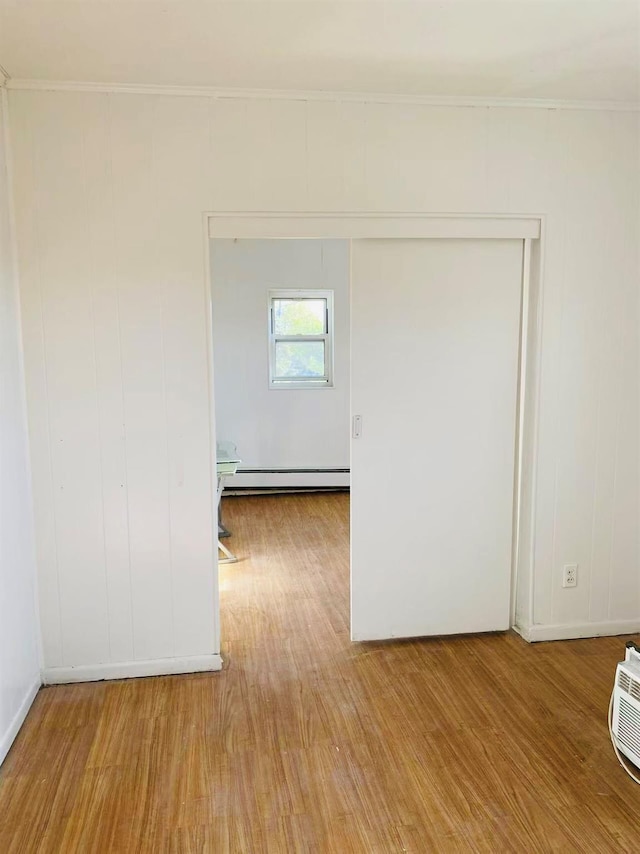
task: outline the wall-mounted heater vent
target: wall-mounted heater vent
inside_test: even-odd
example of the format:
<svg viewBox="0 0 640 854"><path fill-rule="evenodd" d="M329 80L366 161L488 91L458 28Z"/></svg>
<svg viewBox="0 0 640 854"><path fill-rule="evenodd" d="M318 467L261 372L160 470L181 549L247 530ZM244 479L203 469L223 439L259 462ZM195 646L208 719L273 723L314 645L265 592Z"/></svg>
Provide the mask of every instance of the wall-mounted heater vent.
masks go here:
<svg viewBox="0 0 640 854"><path fill-rule="evenodd" d="M616 678L611 702L610 729L614 747L640 769L640 649L633 643L627 644L625 661L621 662L617 665Z"/></svg>

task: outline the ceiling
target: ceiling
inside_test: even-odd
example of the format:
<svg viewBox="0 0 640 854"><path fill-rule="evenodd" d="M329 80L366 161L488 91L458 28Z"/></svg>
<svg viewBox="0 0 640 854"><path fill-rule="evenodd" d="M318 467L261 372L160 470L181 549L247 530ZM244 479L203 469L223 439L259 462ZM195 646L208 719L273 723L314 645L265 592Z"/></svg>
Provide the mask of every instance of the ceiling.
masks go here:
<svg viewBox="0 0 640 854"><path fill-rule="evenodd" d="M0 63L14 80L76 81L115 84L153 84L230 88L498 98L523 98L594 101L638 101L640 86L640 0L353 0L69 0L0 0Z"/></svg>

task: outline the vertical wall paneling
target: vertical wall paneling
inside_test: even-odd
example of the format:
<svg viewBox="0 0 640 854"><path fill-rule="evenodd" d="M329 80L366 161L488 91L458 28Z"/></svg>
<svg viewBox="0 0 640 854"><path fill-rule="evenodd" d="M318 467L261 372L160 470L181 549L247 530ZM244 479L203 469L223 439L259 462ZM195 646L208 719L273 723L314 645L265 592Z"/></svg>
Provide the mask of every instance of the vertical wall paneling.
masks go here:
<svg viewBox="0 0 640 854"><path fill-rule="evenodd" d="M171 526L169 502L169 471L165 363L165 316L162 262L163 241L159 231L160 221L154 131L155 100L134 97L122 99L109 96L110 108L114 206L117 212L118 278L127 459L134 654L135 659L166 658L173 656L174 634L172 599Z"/></svg>
<svg viewBox="0 0 640 854"><path fill-rule="evenodd" d="M640 149L634 133L638 127L638 115L611 116L611 157L621 168L610 169L608 185L608 218L609 228L608 255L616 260L614 276L607 275L610 286L615 286L615 307L609 311L605 341L608 350L613 349L614 356L605 362L601 380L601 391L610 392L610 372L615 372L619 378L616 397L611 402L617 421L614 432L610 409L606 410L608 423L604 425L608 430L603 436L603 442L612 441L616 450L614 478L605 468L608 458L601 459L600 477L609 479L613 508L609 505L606 491L601 497L597 512L606 523L610 545L608 561L601 557L597 566L607 566L609 574L608 618L620 613L633 620L640 583L640 573L628 570L637 565L639 526L638 483L640 479L638 433L638 397L628 390L638 383L636 372L639 363L638 308L638 292L624 287L624 282L637 280L640 257L637 217L640 209L640 195L637 181L623 189L624 173L637 171L640 164ZM592 609L597 600L592 590Z"/></svg>
<svg viewBox="0 0 640 854"><path fill-rule="evenodd" d="M543 214L545 218L543 289L538 298L541 350L536 356L537 405L535 491L531 530L525 533L533 561L533 626L605 630L640 618L638 579L638 220L638 115L620 112L268 100L147 95L11 91L16 207L43 634L46 667L215 653L215 633L206 328L203 295L205 273L201 219L204 210L338 210ZM562 564L580 563L578 588L561 588Z"/></svg>
<svg viewBox="0 0 640 854"><path fill-rule="evenodd" d="M86 114L82 137L85 178L87 221L87 245L91 259L86 284L92 302L91 313L94 341L104 534L104 555L106 571L109 639L109 660L126 661L134 659L132 592L130 568L127 457L123 389L123 373L120 324L119 287L116 262L117 232L112 181L113 173L110 148L111 122L108 95L98 99L90 99L82 104Z"/></svg>
<svg viewBox="0 0 640 854"><path fill-rule="evenodd" d="M552 587L552 623L588 622L592 584L598 593L598 578L608 570L606 563L594 566L592 558L609 535L610 523L599 502L608 485L603 463L612 471L611 449L618 443L607 423L610 413L624 406L620 393L628 394L628 384L634 377L613 371L617 347L624 346L624 329L615 341L609 331L618 325L616 313L625 302L624 252L611 253L616 201L611 190L619 163L612 156L612 126L610 114L584 113L563 124L564 143L572 155L565 163L566 212L564 306L560 331L560 362L558 373L562 405L574 414L572 419L560 418L556 435L557 459L556 514L564 523L556 529L553 560L556 566L577 562L579 566L579 583L574 596L567 596L557 572ZM613 400L603 385L605 375L616 396ZM589 254L583 250L586 239L597 250ZM600 204L592 204L595 193Z"/></svg>
<svg viewBox="0 0 640 854"><path fill-rule="evenodd" d="M8 117L6 92L0 88L0 765L4 760L40 686L40 666L39 631L36 601L36 557L28 445L19 299L14 247L13 213L10 196L11 158L7 129Z"/></svg>
<svg viewBox="0 0 640 854"><path fill-rule="evenodd" d="M19 242L20 293L26 385L26 397L29 416L30 453L33 478L33 494L38 576L39 610L44 661L51 666L60 666L64 658L62 646L62 617L60 602L50 426L44 315L40 283L41 264L39 234L41 219L38 215L38 198L36 184L35 137L39 129L31 110L38 108L39 94L34 92L29 98L10 102L11 135L13 139L13 165L14 187L20 188L30 202L26 205L16 203L16 226Z"/></svg>
<svg viewBox="0 0 640 854"><path fill-rule="evenodd" d="M368 193L366 152L367 142L367 105L358 103L312 102L307 103L306 120L306 139L308 166L308 176L307 183L309 195L308 209L322 211L345 210L368 210Z"/></svg>
<svg viewBox="0 0 640 854"><path fill-rule="evenodd" d="M203 167L209 156L209 136L190 132L194 126L207 128L209 103L202 99L183 99L177 111L171 99L160 98L156 100L153 116L153 151L156 238L162 242L162 264L157 273L156 285L161 299L164 400L167 440L169 521L170 529L171 602L174 622L174 655L187 656L212 647L213 627L211 619L214 573L210 536L209 453L210 448L208 396L202 392L207 386L206 318L203 314L202 290L204 286L201 249L202 238L200 213L208 201L208 187L203 178ZM176 171L175 162L184 156L184 168ZM192 288L189 283L201 280L201 288Z"/></svg>
<svg viewBox="0 0 640 854"><path fill-rule="evenodd" d="M54 98L45 102L33 137L38 226L39 272L47 383L52 479L63 653L77 665L109 660L108 606L102 509L102 481L91 280L92 269L88 229L83 136L75 127L87 97L76 94L70 98ZM68 180L74 174L79 180Z"/></svg>

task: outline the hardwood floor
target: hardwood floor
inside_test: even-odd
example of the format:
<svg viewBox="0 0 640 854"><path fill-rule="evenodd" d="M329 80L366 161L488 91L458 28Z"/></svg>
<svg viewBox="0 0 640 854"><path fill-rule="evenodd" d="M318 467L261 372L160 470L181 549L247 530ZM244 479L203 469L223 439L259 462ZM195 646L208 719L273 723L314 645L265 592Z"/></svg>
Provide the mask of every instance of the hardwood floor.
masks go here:
<svg viewBox="0 0 640 854"><path fill-rule="evenodd" d="M458 637L409 642L350 644L348 630L348 495L227 498L223 515L241 562L221 568L224 669L222 673L43 688L0 774L0 852L158 852L372 854L392 852L637 852L639 791L618 766L609 743L605 716L616 662L624 656L624 639L612 638L529 645L513 634Z"/></svg>

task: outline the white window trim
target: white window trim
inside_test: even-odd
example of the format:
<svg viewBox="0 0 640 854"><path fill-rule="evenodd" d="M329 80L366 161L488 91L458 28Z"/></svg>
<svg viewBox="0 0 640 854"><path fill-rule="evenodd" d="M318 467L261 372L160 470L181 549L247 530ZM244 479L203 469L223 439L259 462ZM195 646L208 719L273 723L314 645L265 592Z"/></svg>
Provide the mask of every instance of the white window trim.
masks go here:
<svg viewBox="0 0 640 854"><path fill-rule="evenodd" d="M323 289L271 289L268 293L268 309L267 313L269 352L269 388L274 390L305 389L325 389L334 387L333 365L334 361L334 329L333 290ZM272 310L273 299L326 299L327 313L327 330L324 335L298 336L275 335L274 328ZM313 378L294 380L278 379L274 377L276 350L276 341L322 341L325 345L325 376L321 378Z"/></svg>

